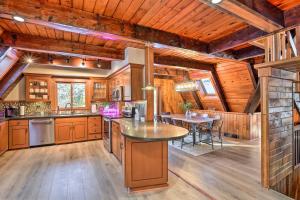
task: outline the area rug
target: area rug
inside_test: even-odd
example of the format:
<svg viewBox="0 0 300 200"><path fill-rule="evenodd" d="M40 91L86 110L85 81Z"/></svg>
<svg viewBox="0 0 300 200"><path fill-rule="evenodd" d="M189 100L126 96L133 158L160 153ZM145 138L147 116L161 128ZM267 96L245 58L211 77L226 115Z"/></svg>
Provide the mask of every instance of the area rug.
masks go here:
<svg viewBox="0 0 300 200"><path fill-rule="evenodd" d="M214 149L212 149L212 146L208 144L205 143L197 144L194 146L193 147L192 140L192 135L188 135L190 136L185 137L184 141L186 142L184 143L190 143L188 144L184 144L182 150L181 147L181 140L175 140L173 145L171 140L170 142L169 140L169 146L170 146L177 149L194 156L198 156L202 155L215 151L222 150L221 145L221 143L215 142L214 143ZM234 144L232 142L224 141L223 142L223 148L227 147L225 146L230 146ZM198 142L198 137L197 140ZM235 141L234 143L236 143Z"/></svg>

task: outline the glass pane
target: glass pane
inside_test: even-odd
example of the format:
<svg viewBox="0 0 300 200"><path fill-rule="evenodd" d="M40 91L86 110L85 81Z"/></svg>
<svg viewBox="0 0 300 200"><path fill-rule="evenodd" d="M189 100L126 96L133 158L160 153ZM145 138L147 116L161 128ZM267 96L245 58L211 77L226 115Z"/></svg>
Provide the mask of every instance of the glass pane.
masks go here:
<svg viewBox="0 0 300 200"><path fill-rule="evenodd" d="M81 107L79 108L85 107L85 83L74 83L73 86L73 107L76 108L77 106L77 108Z"/></svg>
<svg viewBox="0 0 300 200"><path fill-rule="evenodd" d="M214 95L215 94L215 90L209 78L205 78L207 79L201 79L204 89L206 93L206 94L210 95Z"/></svg>
<svg viewBox="0 0 300 200"><path fill-rule="evenodd" d="M61 108L65 108L66 105L71 103L71 84L69 83L57 83L57 96L58 106ZM69 104L68 106L70 106Z"/></svg>

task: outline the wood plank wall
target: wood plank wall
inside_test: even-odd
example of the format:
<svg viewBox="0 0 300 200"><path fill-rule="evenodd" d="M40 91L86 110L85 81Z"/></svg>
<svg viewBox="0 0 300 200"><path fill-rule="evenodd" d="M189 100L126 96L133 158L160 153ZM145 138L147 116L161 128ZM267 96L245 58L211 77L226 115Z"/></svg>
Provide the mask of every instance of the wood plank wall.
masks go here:
<svg viewBox="0 0 300 200"><path fill-rule="evenodd" d="M222 87L225 94L225 97L228 104L231 112L243 112L246 106L248 100L251 95L255 89L253 86L249 72L247 68L247 64L245 63L227 62L228 63L219 64L216 66L216 70L220 80L221 84Z"/></svg>
<svg viewBox="0 0 300 200"><path fill-rule="evenodd" d="M200 100L205 110L211 110L224 111L220 99L217 95L215 96L209 96L205 95L205 93L200 87L200 89L197 93L200 98ZM210 72L206 72L198 70L196 71L190 71L189 73L191 80L199 80L204 78L208 78L212 80L211 76L212 76ZM213 81L212 82L213 84Z"/></svg>
<svg viewBox="0 0 300 200"><path fill-rule="evenodd" d="M245 139L247 140L259 138L261 137L261 131L260 126L261 114L259 113L250 114L231 112L214 111L208 110L192 110L198 113L204 114L205 113L209 114L209 116L214 116L219 115L223 121L222 133L224 133L230 135L236 135L241 139Z"/></svg>
<svg viewBox="0 0 300 200"><path fill-rule="evenodd" d="M280 181L274 186L271 187L271 190L272 189L288 196L297 200L299 200L300 198L300 167L296 167L294 171L289 175L285 178Z"/></svg>
<svg viewBox="0 0 300 200"><path fill-rule="evenodd" d="M156 78L155 77L154 82L155 87L157 87L159 91L160 100L161 107L160 112L182 113L183 113L182 108L181 110L180 104L183 103L183 100L180 94L181 93L176 92L175 89L175 82L171 79L164 79Z"/></svg>

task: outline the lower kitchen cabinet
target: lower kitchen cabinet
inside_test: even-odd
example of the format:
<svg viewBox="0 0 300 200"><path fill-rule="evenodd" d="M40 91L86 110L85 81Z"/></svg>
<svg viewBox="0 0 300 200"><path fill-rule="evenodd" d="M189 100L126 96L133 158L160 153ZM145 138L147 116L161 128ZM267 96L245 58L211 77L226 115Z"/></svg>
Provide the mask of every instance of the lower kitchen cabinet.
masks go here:
<svg viewBox="0 0 300 200"><path fill-rule="evenodd" d="M6 121L0 123L0 155L2 154L8 150L8 122Z"/></svg>
<svg viewBox="0 0 300 200"><path fill-rule="evenodd" d="M57 118L55 121L55 143L58 144L68 143L87 140L87 118L85 117L79 117L77 118Z"/></svg>
<svg viewBox="0 0 300 200"><path fill-rule="evenodd" d="M118 160L122 163L122 158L123 142L123 138L121 134L120 127L119 123L113 122L112 123L112 152Z"/></svg>
<svg viewBox="0 0 300 200"><path fill-rule="evenodd" d="M101 139L102 137L102 130L101 126L102 124L102 120L101 116L97 117L88 117L88 140Z"/></svg>
<svg viewBox="0 0 300 200"><path fill-rule="evenodd" d="M71 123L60 123L56 122L55 125L55 143L58 144L66 143L70 143L74 140L72 138L73 124Z"/></svg>
<svg viewBox="0 0 300 200"><path fill-rule="evenodd" d="M9 122L9 149L13 149L28 148L29 146L29 141L28 124L28 120L12 120L10 121Z"/></svg>

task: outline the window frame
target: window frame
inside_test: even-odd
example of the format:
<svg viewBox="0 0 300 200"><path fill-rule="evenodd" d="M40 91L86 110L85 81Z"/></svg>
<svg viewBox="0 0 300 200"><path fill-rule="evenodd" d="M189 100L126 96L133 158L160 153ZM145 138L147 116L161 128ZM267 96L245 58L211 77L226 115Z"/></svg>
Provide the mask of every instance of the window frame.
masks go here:
<svg viewBox="0 0 300 200"><path fill-rule="evenodd" d="M56 108L58 105L58 91L57 84L62 83L71 84L71 103L73 111L74 110L85 110L89 109L89 100L88 96L89 92L89 85L87 80L75 79L59 79L55 80L55 102ZM85 107L73 107L73 84L77 84L75 83L84 83L85 85ZM68 108L63 107L59 107L60 110L67 111L72 109L69 106Z"/></svg>
<svg viewBox="0 0 300 200"><path fill-rule="evenodd" d="M200 84L204 94L204 96L208 96L213 97L217 96L217 93L214 83L210 77L204 77L199 80L200 82ZM202 80L204 79L208 79L209 80L211 85L213 88L215 93L213 94L207 93L207 91L204 84Z"/></svg>

